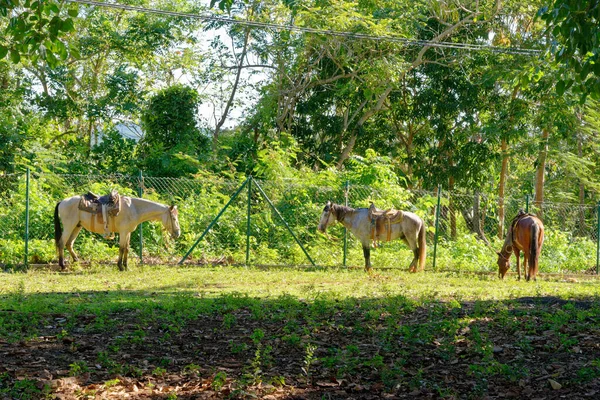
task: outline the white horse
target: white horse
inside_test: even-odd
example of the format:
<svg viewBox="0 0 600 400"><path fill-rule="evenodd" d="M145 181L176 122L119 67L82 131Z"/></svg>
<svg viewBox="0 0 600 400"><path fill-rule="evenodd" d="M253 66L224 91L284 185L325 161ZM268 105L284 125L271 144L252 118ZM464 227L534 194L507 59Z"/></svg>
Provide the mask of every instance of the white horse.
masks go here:
<svg viewBox="0 0 600 400"><path fill-rule="evenodd" d="M372 240L372 234L373 222L369 216L369 209L365 208L352 208L327 202L323 210L317 229L324 233L329 225L339 222L353 233L358 238L362 245L365 262L365 268L368 272L371 268L370 255L370 248ZM425 265L426 253L426 248L425 225L423 220L414 213L403 211L401 222L392 222L389 227L390 231L382 241L388 241L400 239L406 243L413 252L414 257L409 267L409 272L416 272L418 263L419 270L423 270Z"/></svg>
<svg viewBox="0 0 600 400"><path fill-rule="evenodd" d="M111 232L119 232L119 248L118 269L123 270L127 269L127 259L131 234L142 221L160 220L165 228L169 231L172 237L177 239L180 235L177 206L169 206L143 199L121 196L121 206L118 215L108 217L108 226ZM102 217L102 213L94 214L79 209L79 204L82 196L74 196L61 201L56 205L54 214L55 234L55 241L61 269L65 269L64 254L65 246L71 255L74 262L79 259L73 248L73 244L82 227L91 232L105 234L105 225ZM61 221L64 229L61 229Z"/></svg>

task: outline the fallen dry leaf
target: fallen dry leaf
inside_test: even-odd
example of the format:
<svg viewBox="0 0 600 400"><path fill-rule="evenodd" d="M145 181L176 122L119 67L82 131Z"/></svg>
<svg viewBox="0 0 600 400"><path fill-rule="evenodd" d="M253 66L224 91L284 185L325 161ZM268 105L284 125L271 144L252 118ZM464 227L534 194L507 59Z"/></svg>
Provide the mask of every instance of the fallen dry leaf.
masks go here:
<svg viewBox="0 0 600 400"><path fill-rule="evenodd" d="M548 381L553 389L556 390L558 390L562 388L562 385L556 381L552 379L548 379Z"/></svg>

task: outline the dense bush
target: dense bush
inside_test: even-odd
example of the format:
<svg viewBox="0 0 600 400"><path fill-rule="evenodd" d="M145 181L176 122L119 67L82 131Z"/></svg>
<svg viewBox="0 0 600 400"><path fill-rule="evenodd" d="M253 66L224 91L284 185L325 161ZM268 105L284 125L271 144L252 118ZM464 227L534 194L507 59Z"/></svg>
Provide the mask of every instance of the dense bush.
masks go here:
<svg viewBox="0 0 600 400"><path fill-rule="evenodd" d="M171 176L175 177L188 176L200 170L202 166L199 162L202 153L208 149L208 138L200 131L196 118L196 111L199 104L197 91L182 85L174 85L158 92L150 100L142 116L142 124L145 134L136 150L142 169L154 176Z"/></svg>
<svg viewBox="0 0 600 400"><path fill-rule="evenodd" d="M338 224L330 228L327 237L315 231L324 204L328 200L345 204L345 188L349 183L348 202L353 207L367 207L372 201L382 208L392 207L415 212L425 219L428 232L428 251L427 268L433 268L434 213L437 199L434 193L408 191L392 172L390 160L370 150L365 157L352 159L345 171L330 169L318 171L299 169L294 165L296 147L291 138L284 138L258 152L254 173L261 178L253 182L250 199L246 188L242 190L190 256L191 262L244 263L246 258L246 232L248 228L248 199L250 203L250 262L258 264L306 264L310 263L281 219L282 217L317 264L327 266L342 265L344 229ZM246 180L242 173L228 171L224 176L200 170L193 179L145 177L143 197L161 203L178 205L182 235L177 241L171 241L158 222L144 224L144 253L148 260L176 262L185 254ZM33 174L30 192L30 233L29 258L32 263L56 262L53 240L53 213L56 203L67 196L84 193L89 190L102 194L114 188L124 195L136 195L140 183L135 176L88 176L43 174ZM437 270L496 271L496 251L503 243L495 237L488 247L468 229L461 212L456 211L456 239L452 240L446 235L440 238L437 251ZM596 245L591 239L572 236L565 232L548 229L540 266L541 272L583 272L594 266ZM22 179L17 182L18 188L1 199L0 226L5 228L0 236L0 259L2 264L22 263L24 247L25 183ZM74 246L85 261L114 261L118 253L118 241L104 241L99 235L82 231ZM397 240L371 252L374 266L406 269L412 258L412 253L404 243ZM348 233L347 266L364 266L361 245ZM132 236L131 260L135 262L139 246L139 228ZM258 184L278 211L274 211L256 185ZM444 198L441 205L448 205Z"/></svg>

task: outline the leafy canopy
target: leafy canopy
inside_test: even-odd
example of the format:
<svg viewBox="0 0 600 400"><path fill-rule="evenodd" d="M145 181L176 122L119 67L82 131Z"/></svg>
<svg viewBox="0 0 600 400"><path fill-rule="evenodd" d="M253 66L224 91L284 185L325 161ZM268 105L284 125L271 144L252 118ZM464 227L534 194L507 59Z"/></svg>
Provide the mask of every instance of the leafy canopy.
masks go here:
<svg viewBox="0 0 600 400"><path fill-rule="evenodd" d="M537 14L546 22L551 37L550 50L558 64L561 65L560 78L556 86L557 93L561 95L567 90L572 87L573 92L580 95L582 104L588 95L595 99L600 99L600 2L596 0L556 0L553 5L542 7Z"/></svg>

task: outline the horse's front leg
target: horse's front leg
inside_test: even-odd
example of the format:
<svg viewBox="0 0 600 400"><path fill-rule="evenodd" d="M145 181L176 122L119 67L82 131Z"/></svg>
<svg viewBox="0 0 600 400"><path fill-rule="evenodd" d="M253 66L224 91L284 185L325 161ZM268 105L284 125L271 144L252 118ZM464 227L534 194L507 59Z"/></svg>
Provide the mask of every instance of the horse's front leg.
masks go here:
<svg viewBox="0 0 600 400"><path fill-rule="evenodd" d="M370 253L370 249L369 244L365 245L363 243L363 252L365 260L365 269L366 271L370 271L371 270Z"/></svg>
<svg viewBox="0 0 600 400"><path fill-rule="evenodd" d="M121 232L119 234L119 253L118 268L122 271L127 270L127 263L129 247L130 239L130 232L125 233Z"/></svg>
<svg viewBox="0 0 600 400"><path fill-rule="evenodd" d="M119 249L119 253L117 265L119 270L121 271L125 270L123 268L123 259L124 251L120 244Z"/></svg>

